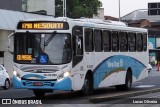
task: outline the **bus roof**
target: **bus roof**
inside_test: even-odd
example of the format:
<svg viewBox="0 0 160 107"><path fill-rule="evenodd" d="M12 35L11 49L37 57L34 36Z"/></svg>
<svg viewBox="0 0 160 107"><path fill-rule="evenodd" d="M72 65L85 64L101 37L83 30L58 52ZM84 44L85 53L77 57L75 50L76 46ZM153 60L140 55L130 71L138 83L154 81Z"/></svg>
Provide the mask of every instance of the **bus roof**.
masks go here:
<svg viewBox="0 0 160 107"><path fill-rule="evenodd" d="M110 29L117 30L115 29L126 31L136 31L143 32L147 32L147 29L134 27L128 27L128 25L126 23L117 21L104 20L91 18L87 18L73 19L66 17L58 17L56 18L43 18L33 19L29 19L21 20L20 22L35 21L35 22L37 21L41 22L39 21L46 21L44 22L51 21L59 21L59 22L61 21L71 23L73 23L73 25L77 25L87 27L94 27L92 28L96 27Z"/></svg>
<svg viewBox="0 0 160 107"><path fill-rule="evenodd" d="M98 19L88 18L74 19L69 18L65 17L58 17L56 18L44 18L32 19L20 20L23 21L73 21L78 22L76 21L81 22L92 23L97 24L101 24L112 25L123 26L127 26L127 24L123 22L114 21L108 20L104 20Z"/></svg>

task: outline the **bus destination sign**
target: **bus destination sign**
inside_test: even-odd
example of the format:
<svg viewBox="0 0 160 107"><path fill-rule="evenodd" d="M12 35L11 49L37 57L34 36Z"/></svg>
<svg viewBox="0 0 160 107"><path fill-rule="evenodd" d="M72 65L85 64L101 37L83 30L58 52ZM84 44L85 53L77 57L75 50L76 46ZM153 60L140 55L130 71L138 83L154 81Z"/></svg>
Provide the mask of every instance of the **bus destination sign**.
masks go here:
<svg viewBox="0 0 160 107"><path fill-rule="evenodd" d="M23 29L38 30L44 30L42 29L47 30L65 30L69 29L69 26L67 22L39 22L35 21L37 22L31 21L29 22L19 22L17 28L18 29Z"/></svg>
<svg viewBox="0 0 160 107"><path fill-rule="evenodd" d="M16 59L20 61L21 60L31 61L32 59L32 55L17 55L17 58Z"/></svg>

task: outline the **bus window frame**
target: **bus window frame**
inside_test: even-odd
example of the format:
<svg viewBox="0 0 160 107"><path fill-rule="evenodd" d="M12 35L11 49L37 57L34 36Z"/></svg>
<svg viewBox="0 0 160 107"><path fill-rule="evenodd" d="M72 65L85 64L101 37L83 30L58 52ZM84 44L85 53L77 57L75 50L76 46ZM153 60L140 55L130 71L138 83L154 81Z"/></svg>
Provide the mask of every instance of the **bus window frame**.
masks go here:
<svg viewBox="0 0 160 107"><path fill-rule="evenodd" d="M127 32L123 31L119 31L119 48L120 52L128 52L128 37ZM122 38L125 38L125 42L127 42L121 46L122 42L121 44L122 40ZM123 47L126 46L126 49L122 49L122 47ZM124 34L126 35L122 35L122 33ZM124 37L121 37L122 36Z"/></svg>
<svg viewBox="0 0 160 107"><path fill-rule="evenodd" d="M102 36L103 48L104 52L111 52L111 44L112 46L111 41L111 31L109 30L103 30L102 32ZM108 39L109 40L105 42L105 39L103 38L107 37L109 38L106 38L106 41ZM108 34L109 35L104 34L106 31ZM107 42L108 42L108 43L107 44ZM105 43L106 43L106 44L105 45Z"/></svg>
<svg viewBox="0 0 160 107"><path fill-rule="evenodd" d="M119 36L118 31L111 31L111 48L113 52L118 52L119 50ZM115 45L116 49L114 50L112 49L114 49L113 45L114 45L113 41L113 37L113 33L116 33L116 35L114 35L114 36L118 36L116 37L117 41L116 39L116 45Z"/></svg>
<svg viewBox="0 0 160 107"><path fill-rule="evenodd" d="M128 41L128 51L131 52L136 52L136 33L134 32L129 32L127 33ZM135 44L130 44L129 38L131 35L129 34L132 34L133 35L134 33L134 41L131 42ZM129 45L134 45L134 50L129 49L132 47ZM132 37L131 39L133 39Z"/></svg>
<svg viewBox="0 0 160 107"><path fill-rule="evenodd" d="M93 29L89 28L85 28L84 31L84 41L85 45L84 43L85 46L85 52L94 52L94 36L93 32L94 34ZM91 33L91 37L92 37L90 41L88 41L88 45L90 44L92 46L88 46L88 48L86 48L87 46L86 47L86 42L87 38L86 40L87 35L86 37L86 31L89 31ZM89 35L88 38L89 40ZM90 42L91 40L91 44Z"/></svg>
<svg viewBox="0 0 160 107"><path fill-rule="evenodd" d="M102 30L100 29L94 29L94 35L93 33L94 37L94 44L95 52L103 52L103 42L102 38L103 40L102 35ZM98 42L99 37L98 39L98 37L100 36L100 42ZM97 34L100 33L100 35L96 35L96 32ZM97 31L98 31L99 32L97 32Z"/></svg>

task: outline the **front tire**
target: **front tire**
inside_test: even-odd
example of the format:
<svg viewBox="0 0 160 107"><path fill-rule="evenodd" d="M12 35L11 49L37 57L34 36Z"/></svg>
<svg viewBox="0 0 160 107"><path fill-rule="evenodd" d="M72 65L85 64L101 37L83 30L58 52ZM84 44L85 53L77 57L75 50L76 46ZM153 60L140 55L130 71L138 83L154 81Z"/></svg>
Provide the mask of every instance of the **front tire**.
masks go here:
<svg viewBox="0 0 160 107"><path fill-rule="evenodd" d="M132 86L132 75L131 71L128 71L126 75L125 85L124 83L123 88L125 91L126 91L130 90Z"/></svg>
<svg viewBox="0 0 160 107"><path fill-rule="evenodd" d="M5 88L5 90L9 89L10 85L10 82L8 78L7 80L6 78L5 83L3 87L4 90Z"/></svg>
<svg viewBox="0 0 160 107"><path fill-rule="evenodd" d="M93 84L92 86L93 82L92 84L92 79L90 75L87 75L85 78L84 83L83 94L87 96L88 95L94 94L93 93Z"/></svg>

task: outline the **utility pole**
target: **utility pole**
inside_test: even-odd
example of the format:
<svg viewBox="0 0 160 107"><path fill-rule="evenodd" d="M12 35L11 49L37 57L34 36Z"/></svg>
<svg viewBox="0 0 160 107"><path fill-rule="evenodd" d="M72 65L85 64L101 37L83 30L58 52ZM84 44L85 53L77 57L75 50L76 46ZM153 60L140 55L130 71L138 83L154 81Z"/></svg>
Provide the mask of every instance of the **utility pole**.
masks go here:
<svg viewBox="0 0 160 107"><path fill-rule="evenodd" d="M120 10L120 0L119 1L119 21L121 21Z"/></svg>
<svg viewBox="0 0 160 107"><path fill-rule="evenodd" d="M66 0L60 0L63 1L63 17L67 17L66 10Z"/></svg>
<svg viewBox="0 0 160 107"><path fill-rule="evenodd" d="M65 1L65 17L67 17L66 8L66 0Z"/></svg>

